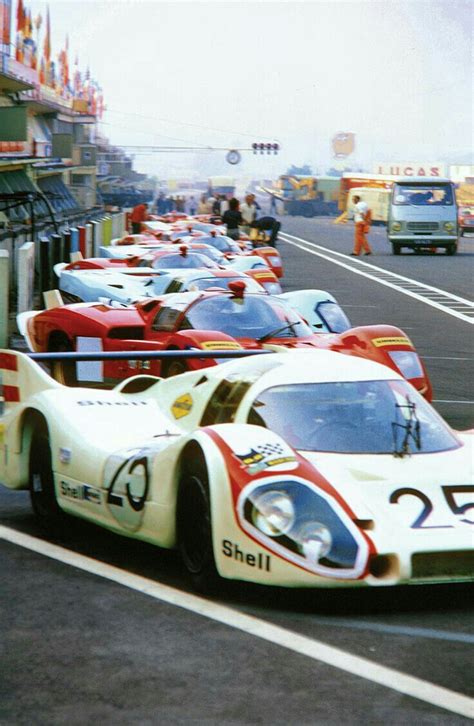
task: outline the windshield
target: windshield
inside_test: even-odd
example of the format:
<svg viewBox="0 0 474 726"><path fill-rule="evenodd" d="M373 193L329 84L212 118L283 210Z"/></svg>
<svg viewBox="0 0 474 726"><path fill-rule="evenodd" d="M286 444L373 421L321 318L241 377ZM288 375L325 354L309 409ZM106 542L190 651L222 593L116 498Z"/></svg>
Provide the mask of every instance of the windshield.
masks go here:
<svg viewBox="0 0 474 726"><path fill-rule="evenodd" d="M184 269L217 268L216 264L206 256L198 253L188 253L185 255L178 254L170 254L155 258L151 266L155 269Z"/></svg>
<svg viewBox="0 0 474 726"><path fill-rule="evenodd" d="M342 333L349 329L351 325L345 314L338 304L330 301L325 301L317 305L315 311L324 323L329 331L335 333Z"/></svg>
<svg viewBox="0 0 474 726"><path fill-rule="evenodd" d="M188 309L183 327L205 330L219 330L233 337L243 337L258 338L272 334L270 338L299 338L311 335L311 330L294 311L282 302L269 297L257 295L246 295L242 298L226 295L217 295L199 300Z"/></svg>
<svg viewBox="0 0 474 726"><path fill-rule="evenodd" d="M404 185L394 184L393 198L395 205L409 205L420 206L441 205L445 206L453 204L453 194L451 185L447 184L438 184L436 185L427 183L426 185L417 184L415 185Z"/></svg>
<svg viewBox="0 0 474 726"><path fill-rule="evenodd" d="M189 284L188 289L191 290L205 290L211 288L220 288L225 290L228 289L229 283L241 280L244 280L248 292L262 292L262 287L251 278L243 277L209 277L205 278L193 279Z"/></svg>
<svg viewBox="0 0 474 726"><path fill-rule="evenodd" d="M406 439L411 447L409 453L432 453L456 448L460 444L445 423L424 399L405 381L386 381L294 384L279 386L265 390L254 401L248 416L248 423L264 426L279 434L294 448L307 451L320 451L340 453L387 454L400 452L401 440ZM408 440L407 432L413 417L413 404L415 405L419 446Z"/></svg>

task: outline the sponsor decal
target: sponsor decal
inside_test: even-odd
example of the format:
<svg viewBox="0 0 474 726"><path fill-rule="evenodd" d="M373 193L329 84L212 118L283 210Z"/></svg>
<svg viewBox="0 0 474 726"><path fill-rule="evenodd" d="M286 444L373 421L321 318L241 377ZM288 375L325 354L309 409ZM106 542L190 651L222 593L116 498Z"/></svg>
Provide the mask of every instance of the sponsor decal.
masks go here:
<svg viewBox="0 0 474 726"><path fill-rule="evenodd" d="M222 540L222 554L226 557L246 565L263 571L270 572L271 570L271 559L270 555L261 553L255 554L247 553L240 549L238 544L226 539Z"/></svg>
<svg viewBox="0 0 474 726"><path fill-rule="evenodd" d="M60 492L63 497L74 500L87 502L92 504L101 505L102 503L102 495L100 490L86 484L73 483L61 479L60 484Z"/></svg>
<svg viewBox="0 0 474 726"><path fill-rule="evenodd" d="M192 396L188 393L186 393L177 398L173 403L171 407L171 411L175 419L179 419L183 417L188 415L191 411L193 407L193 401Z"/></svg>
<svg viewBox="0 0 474 726"><path fill-rule="evenodd" d="M266 272L259 272L254 274L254 278L257 279L264 279L268 277L268 273Z"/></svg>
<svg viewBox="0 0 474 726"><path fill-rule="evenodd" d="M271 442L259 445L242 454L233 453L239 460L250 475L256 474L270 467L279 467L288 468L284 465L291 464L295 464L297 460L288 448L277 442Z"/></svg>
<svg viewBox="0 0 474 726"><path fill-rule="evenodd" d="M59 452L59 461L63 464L69 464L71 460L72 456L72 453L71 449L64 447L60 447Z"/></svg>
<svg viewBox="0 0 474 726"><path fill-rule="evenodd" d="M404 337L383 337L379 338L376 338L371 341L375 347L382 347L396 345L401 345L412 346L411 342L408 338Z"/></svg>
<svg viewBox="0 0 474 726"><path fill-rule="evenodd" d="M206 341L201 344L201 348L205 350L232 350L241 349L241 345L236 342L232 341Z"/></svg>

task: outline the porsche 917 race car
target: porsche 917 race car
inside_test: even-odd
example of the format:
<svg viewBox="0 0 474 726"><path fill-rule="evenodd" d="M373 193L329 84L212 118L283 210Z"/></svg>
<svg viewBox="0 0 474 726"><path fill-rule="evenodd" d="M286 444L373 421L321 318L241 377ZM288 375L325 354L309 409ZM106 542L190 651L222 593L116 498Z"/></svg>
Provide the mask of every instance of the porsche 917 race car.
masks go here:
<svg viewBox="0 0 474 726"><path fill-rule="evenodd" d="M401 373L430 400L431 387L427 373L409 338L398 328L383 325L351 328L347 318L334 299L323 291L305 291L304 299L312 298L312 329L291 305L301 299L301 293L287 293L284 297L247 293L243 281L229 282L230 291L194 291L165 295L127 307L116 307L104 304L76 304L56 307L40 312L24 313L19 316L19 326L31 350L41 352L51 351L86 350L88 345L106 351L131 350L244 349L287 348L326 348L350 355L375 360ZM204 368L216 362L192 358L187 364L183 360L168 361L161 368L159 360L146 363L147 370L157 375L170 376L190 368ZM109 382L133 375L141 364L111 361L104 364L103 378ZM77 381L69 363L65 368L57 367L56 375L71 384ZM320 319L315 325L314 318Z"/></svg>
<svg viewBox="0 0 474 726"><path fill-rule="evenodd" d="M199 269L165 269L158 271L151 268L139 267L135 268L123 267L125 268L87 269L78 270L65 268L60 272L58 287L64 301L70 303L81 302L115 301L125 304L129 304L148 299L164 294L188 290L205 290L209 288L217 288L228 289L229 282L243 280L250 292L265 292L259 281L244 273L215 268Z"/></svg>
<svg viewBox="0 0 474 726"><path fill-rule="evenodd" d="M125 536L167 548L177 548L196 588L215 587L219 577L287 587L340 587L473 580L473 543L474 505L472 434L454 432L408 382L384 365L323 350L260 355L164 380L143 374L123 382L111 391L63 387L23 353L0 351L3 403L0 418L0 481L11 489L29 489L34 511L47 527L60 527L67 512Z"/></svg>

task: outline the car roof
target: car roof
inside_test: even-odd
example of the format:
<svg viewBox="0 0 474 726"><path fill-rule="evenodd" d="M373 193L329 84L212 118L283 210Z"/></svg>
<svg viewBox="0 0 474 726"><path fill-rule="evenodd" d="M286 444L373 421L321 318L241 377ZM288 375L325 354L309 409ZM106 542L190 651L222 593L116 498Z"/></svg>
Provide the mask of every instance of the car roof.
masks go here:
<svg viewBox="0 0 474 726"><path fill-rule="evenodd" d="M390 368L376 362L323 349L305 350L297 350L249 357L227 362L206 370L205 375L213 378L243 380L255 378L256 387L262 390L273 386L303 383L385 380L405 380Z"/></svg>

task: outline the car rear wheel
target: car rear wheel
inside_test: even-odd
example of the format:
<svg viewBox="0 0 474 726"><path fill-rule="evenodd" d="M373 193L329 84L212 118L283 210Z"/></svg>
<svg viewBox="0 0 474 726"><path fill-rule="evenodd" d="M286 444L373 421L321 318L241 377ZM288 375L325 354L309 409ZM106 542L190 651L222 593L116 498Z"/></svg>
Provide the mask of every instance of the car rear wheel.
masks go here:
<svg viewBox="0 0 474 726"><path fill-rule="evenodd" d="M178 544L183 563L191 580L193 587L201 593L209 593L215 590L219 580L215 563L212 538L212 527L208 478L205 463L201 460L188 465L184 471L179 484L177 510L177 522Z"/></svg>
<svg viewBox="0 0 474 726"><path fill-rule="evenodd" d="M187 365L183 360L175 359L170 358L164 361L162 365L161 372L162 377L166 378L170 377L175 376L188 371Z"/></svg>
<svg viewBox="0 0 474 726"><path fill-rule="evenodd" d="M55 380L64 385L72 387L79 385L76 370L76 363L73 361L54 361L51 365L51 375ZM52 336L48 345L49 352L74 352L74 346L65 334L59 333Z"/></svg>
<svg viewBox="0 0 474 726"><path fill-rule="evenodd" d="M56 528L62 523L65 517L57 502L54 484L54 477L52 468L51 449L48 435L46 429L41 425L38 430L34 432L31 444L29 462L29 491L33 511L44 526Z"/></svg>

